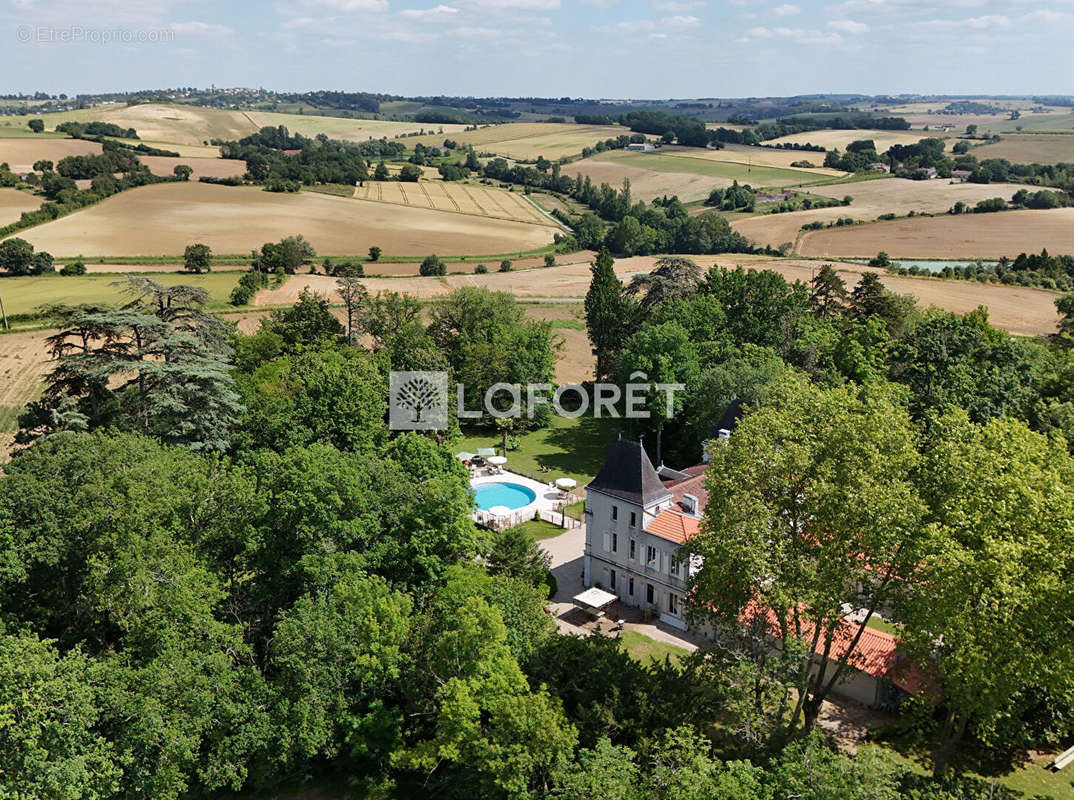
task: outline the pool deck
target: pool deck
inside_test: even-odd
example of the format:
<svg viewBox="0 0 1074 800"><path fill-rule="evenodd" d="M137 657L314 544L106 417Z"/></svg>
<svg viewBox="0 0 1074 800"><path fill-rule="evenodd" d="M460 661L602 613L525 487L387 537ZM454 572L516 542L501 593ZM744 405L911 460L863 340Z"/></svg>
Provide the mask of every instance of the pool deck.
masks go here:
<svg viewBox="0 0 1074 800"><path fill-rule="evenodd" d="M556 511L556 505L564 495L554 485L551 480L547 483L542 483L512 472L505 468L500 473L488 475L484 469L473 471L478 474L470 480L471 488L477 488L483 484L494 483L511 483L523 486L533 491L536 497L535 501L525 506L513 510L511 516L503 518L511 525L516 525L533 518L539 518L542 512L552 513ZM474 521L483 522L482 511L474 511Z"/></svg>

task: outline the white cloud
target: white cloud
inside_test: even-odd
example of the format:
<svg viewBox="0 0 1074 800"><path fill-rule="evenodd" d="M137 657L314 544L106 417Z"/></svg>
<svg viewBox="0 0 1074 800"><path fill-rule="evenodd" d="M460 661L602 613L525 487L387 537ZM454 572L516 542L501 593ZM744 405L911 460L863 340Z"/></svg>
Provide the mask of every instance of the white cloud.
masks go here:
<svg viewBox="0 0 1074 800"><path fill-rule="evenodd" d="M703 0L652 0L652 6L655 10L667 13L676 14L684 13L705 7L708 4Z"/></svg>
<svg viewBox="0 0 1074 800"><path fill-rule="evenodd" d="M759 26L751 28L746 31L746 41L761 39L772 39L777 38L789 40L799 44L832 46L842 44L842 39L838 33L827 31L782 27L769 27Z"/></svg>
<svg viewBox="0 0 1074 800"><path fill-rule="evenodd" d="M1039 21L1051 24L1066 24L1074 20L1072 13L1055 11L1050 9L1039 9L1023 16L1023 20L1032 22Z"/></svg>
<svg viewBox="0 0 1074 800"><path fill-rule="evenodd" d="M233 30L227 26L199 21L190 21L188 22L178 22L169 24L169 28L179 35L188 36L203 36L207 37L228 36L233 34Z"/></svg>
<svg viewBox="0 0 1074 800"><path fill-rule="evenodd" d="M841 19L829 22L828 27L841 33L852 34L858 34L867 32L871 28L866 24L848 19Z"/></svg>
<svg viewBox="0 0 1074 800"><path fill-rule="evenodd" d="M466 0L465 4L459 1L458 5L462 5L482 11L491 12L536 11L543 11L559 9L562 5L562 0Z"/></svg>
<svg viewBox="0 0 1074 800"><path fill-rule="evenodd" d="M789 3L776 6L771 11L771 13L776 16L781 17L797 15L801 12L801 8L797 5Z"/></svg>
<svg viewBox="0 0 1074 800"><path fill-rule="evenodd" d="M622 0L582 0L583 4L593 7L604 9L609 9L619 6Z"/></svg>
<svg viewBox="0 0 1074 800"><path fill-rule="evenodd" d="M702 26L701 20L695 16L685 16L681 15L664 17L658 20L648 19L623 21L605 26L597 26L595 29L601 32L621 35L642 34L650 34L650 38L656 38L668 30L675 32L681 32Z"/></svg>
<svg viewBox="0 0 1074 800"><path fill-rule="evenodd" d="M441 4L431 8L419 9L404 9L399 12L399 16L411 19L427 19L431 20L449 18L459 13L458 9L451 6Z"/></svg>
<svg viewBox="0 0 1074 800"><path fill-rule="evenodd" d="M1009 28L1011 24L1008 17L1001 15L988 15L965 20L966 26L972 29L979 30L998 28L1003 29Z"/></svg>
<svg viewBox="0 0 1074 800"><path fill-rule="evenodd" d="M382 11L387 9L388 3L384 0L302 0L302 4L308 7L319 7L335 11L350 12Z"/></svg>

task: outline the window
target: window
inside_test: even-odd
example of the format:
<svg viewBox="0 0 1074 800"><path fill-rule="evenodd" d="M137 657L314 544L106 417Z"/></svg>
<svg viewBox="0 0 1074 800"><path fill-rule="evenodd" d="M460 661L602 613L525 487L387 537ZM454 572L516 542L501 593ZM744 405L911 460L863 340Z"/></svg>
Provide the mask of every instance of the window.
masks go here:
<svg viewBox="0 0 1074 800"><path fill-rule="evenodd" d="M611 520L618 520L618 507L614 503L611 507Z"/></svg>
<svg viewBox="0 0 1074 800"><path fill-rule="evenodd" d="M636 541L633 539L631 539L629 545L629 560L636 560Z"/></svg>
<svg viewBox="0 0 1074 800"><path fill-rule="evenodd" d="M654 588L652 584L646 584L646 602L650 604L654 604Z"/></svg>
<svg viewBox="0 0 1074 800"><path fill-rule="evenodd" d="M636 512L632 511L630 515L630 527L637 527L637 517Z"/></svg>
<svg viewBox="0 0 1074 800"><path fill-rule="evenodd" d="M611 537L611 551L618 553L618 542L617 533L612 532Z"/></svg>
<svg viewBox="0 0 1074 800"><path fill-rule="evenodd" d="M673 557L671 560L669 570L669 574L675 577L680 577L680 564L677 558Z"/></svg>
<svg viewBox="0 0 1074 800"><path fill-rule="evenodd" d="M609 580L609 587L611 592L616 592L617 588L617 584L616 581L617 577L615 569L610 569L609 572L610 577Z"/></svg>
<svg viewBox="0 0 1074 800"><path fill-rule="evenodd" d="M628 592L629 596L634 597L634 578L630 577L628 580Z"/></svg>
<svg viewBox="0 0 1074 800"><path fill-rule="evenodd" d="M658 568L658 552L656 548L651 546L647 546L646 551L646 563L649 567Z"/></svg>
<svg viewBox="0 0 1074 800"><path fill-rule="evenodd" d="M679 612L679 598L674 593L668 593L668 611L672 614L677 616Z"/></svg>

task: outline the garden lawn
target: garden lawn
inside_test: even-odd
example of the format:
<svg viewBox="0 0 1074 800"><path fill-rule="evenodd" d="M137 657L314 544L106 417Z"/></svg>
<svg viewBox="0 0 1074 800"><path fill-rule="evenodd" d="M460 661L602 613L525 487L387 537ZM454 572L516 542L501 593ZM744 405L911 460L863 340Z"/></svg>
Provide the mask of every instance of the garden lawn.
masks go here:
<svg viewBox="0 0 1074 800"><path fill-rule="evenodd" d="M616 440L619 429L619 420L605 418L599 420L586 416L574 420L555 416L550 427L516 435L519 442L518 449L508 451L506 468L545 482L563 477L569 477L577 480L579 489L592 480L603 464L608 452ZM483 447L500 448L501 438L496 430L481 429L464 431L464 436L453 445L455 452L463 451L474 452ZM541 472L542 467L548 468L550 472Z"/></svg>
<svg viewBox="0 0 1074 800"><path fill-rule="evenodd" d="M680 659L688 654L687 650L668 643L655 640L635 631L625 630L619 633L619 638L628 654L637 661L644 663L648 661L662 661L668 656L673 663L677 663Z"/></svg>

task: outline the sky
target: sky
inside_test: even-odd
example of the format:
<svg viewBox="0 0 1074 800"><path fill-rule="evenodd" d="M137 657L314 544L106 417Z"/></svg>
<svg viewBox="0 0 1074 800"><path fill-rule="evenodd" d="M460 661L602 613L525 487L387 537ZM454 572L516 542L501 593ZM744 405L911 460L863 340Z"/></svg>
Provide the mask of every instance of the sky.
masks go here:
<svg viewBox="0 0 1074 800"><path fill-rule="evenodd" d="M1018 94L1074 93L1074 0L794 0L341 0L125 0L0 0L0 92L91 93L184 86L259 87L284 91L331 89L413 95L535 96L605 98L673 98L779 96L830 92Z"/></svg>

